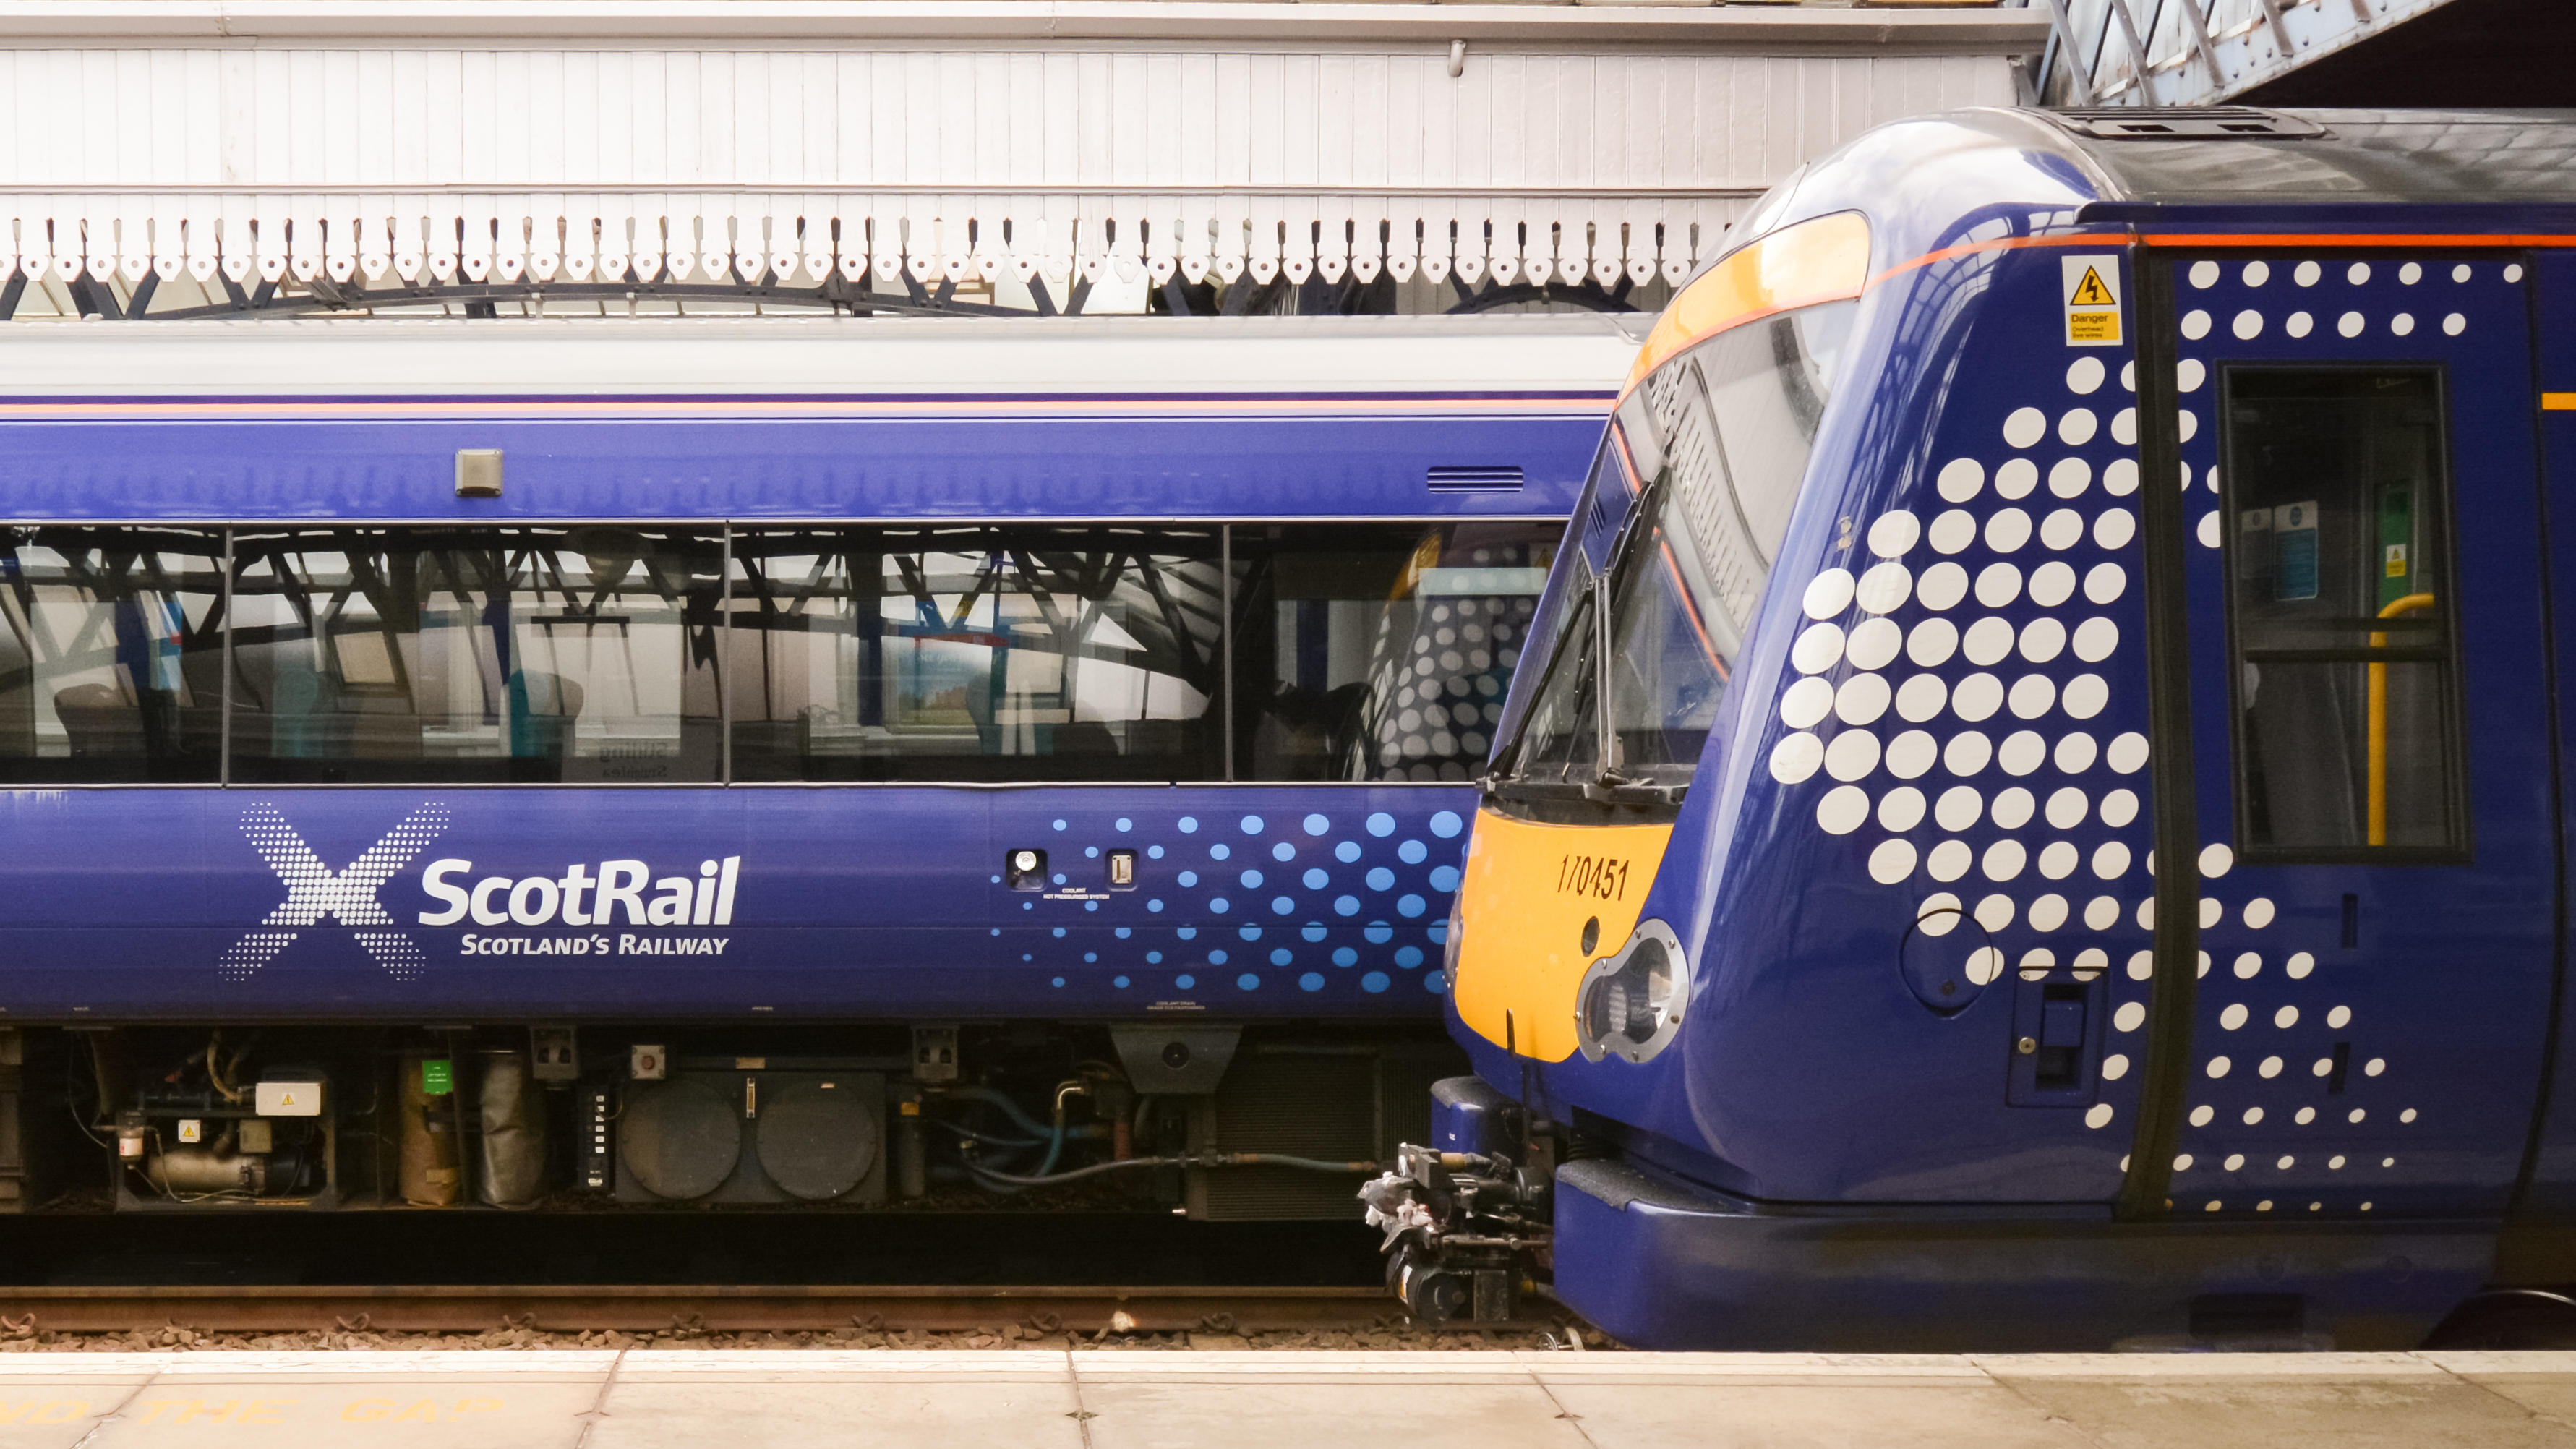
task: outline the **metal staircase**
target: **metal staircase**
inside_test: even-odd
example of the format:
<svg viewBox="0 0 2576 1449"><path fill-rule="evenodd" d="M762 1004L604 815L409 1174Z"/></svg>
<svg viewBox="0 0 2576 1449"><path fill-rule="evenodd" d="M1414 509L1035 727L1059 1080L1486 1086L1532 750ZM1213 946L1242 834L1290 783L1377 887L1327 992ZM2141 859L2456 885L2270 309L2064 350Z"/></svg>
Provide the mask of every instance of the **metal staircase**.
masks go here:
<svg viewBox="0 0 2576 1449"><path fill-rule="evenodd" d="M2463 20L2473 10L2498 8L2465 0L2026 0L2051 14L2052 36L2043 74L2042 99L2053 105L2173 107L2213 105L2239 99L2286 99L2269 93L2291 74L2330 59L2347 62L2365 45L2379 39L2376 51L2394 48L2380 37L2413 21L2405 46L2437 27L2423 22ZM2296 97L2359 104L2473 103L2477 98L2390 94L2385 80L2351 86L2353 94ZM2552 0L2536 9L2545 13L2565 4ZM2499 55L2491 58L2503 70L2509 58Z"/></svg>

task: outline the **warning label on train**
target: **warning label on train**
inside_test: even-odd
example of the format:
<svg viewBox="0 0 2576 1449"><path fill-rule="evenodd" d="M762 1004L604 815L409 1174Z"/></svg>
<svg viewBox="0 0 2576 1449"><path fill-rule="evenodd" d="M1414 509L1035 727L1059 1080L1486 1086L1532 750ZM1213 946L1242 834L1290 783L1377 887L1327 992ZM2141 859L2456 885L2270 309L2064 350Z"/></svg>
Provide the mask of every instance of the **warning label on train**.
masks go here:
<svg viewBox="0 0 2576 1449"><path fill-rule="evenodd" d="M2114 254L2091 254L2062 257L2065 337L2068 346L2115 346L2123 343L2122 314L2118 257Z"/></svg>

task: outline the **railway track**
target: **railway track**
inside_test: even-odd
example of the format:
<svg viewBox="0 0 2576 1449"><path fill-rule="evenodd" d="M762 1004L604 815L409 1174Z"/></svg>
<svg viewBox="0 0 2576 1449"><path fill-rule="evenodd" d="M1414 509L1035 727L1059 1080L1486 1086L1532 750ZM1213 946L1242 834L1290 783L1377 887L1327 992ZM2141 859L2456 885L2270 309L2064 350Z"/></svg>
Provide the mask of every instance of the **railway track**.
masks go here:
<svg viewBox="0 0 2576 1449"><path fill-rule="evenodd" d="M511 1327L554 1333L594 1331L815 1332L853 1329L958 1332L1009 1323L1051 1334L1360 1330L1401 1312L1379 1288L1282 1286L1228 1287L576 1285L564 1286L347 1286L0 1286L0 1314L13 1332L126 1332L180 1325L203 1332L480 1332Z"/></svg>

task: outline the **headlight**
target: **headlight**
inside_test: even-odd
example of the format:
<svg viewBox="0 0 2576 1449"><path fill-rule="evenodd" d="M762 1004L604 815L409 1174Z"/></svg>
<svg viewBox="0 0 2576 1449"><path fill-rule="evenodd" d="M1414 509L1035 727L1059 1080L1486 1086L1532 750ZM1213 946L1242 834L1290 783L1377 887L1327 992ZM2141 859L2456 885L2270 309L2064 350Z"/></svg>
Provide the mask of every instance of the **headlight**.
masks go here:
<svg viewBox="0 0 2576 1449"><path fill-rule="evenodd" d="M1689 970L1676 934L1663 922L1645 919L1616 954L1595 961L1583 976L1577 991L1577 1041L1587 1060L1598 1061L1614 1053L1635 1064L1647 1061L1662 1051L1678 1031L1690 990Z"/></svg>

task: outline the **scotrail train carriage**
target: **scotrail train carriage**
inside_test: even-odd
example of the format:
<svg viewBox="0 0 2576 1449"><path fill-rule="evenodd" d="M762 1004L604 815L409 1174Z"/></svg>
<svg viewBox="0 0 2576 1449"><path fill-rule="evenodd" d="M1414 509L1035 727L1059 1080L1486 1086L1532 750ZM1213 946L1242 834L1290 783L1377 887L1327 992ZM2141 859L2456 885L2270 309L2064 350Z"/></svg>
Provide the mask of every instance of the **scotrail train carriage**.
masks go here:
<svg viewBox="0 0 2576 1449"><path fill-rule="evenodd" d="M2411 1342L2464 1303L2454 1334L2576 1279L2576 1112L2564 1067L2566 663L2576 476L2576 121L2564 115L1975 112L1883 127L1780 186L1659 320L1634 369L1562 554L1483 789L1451 942L1453 1029L1478 1071L1436 1089L1437 1133L1370 1193L1402 1293L1429 1317L1497 1313L1534 1252L1562 1298L1623 1339L1649 1346Z"/></svg>
<svg viewBox="0 0 2576 1449"><path fill-rule="evenodd" d="M1478 765L1633 335L1609 318L1053 324L973 328L834 321L152 323L26 328L0 346L0 772L9 784L0 902L2 1106L89 1134L58 1153L47 1191L134 1208L542 1202L585 1191L635 1203L848 1203L1039 1186L1105 1163L1107 1199L1224 1218L1332 1213L1441 1070L1442 938Z"/></svg>

